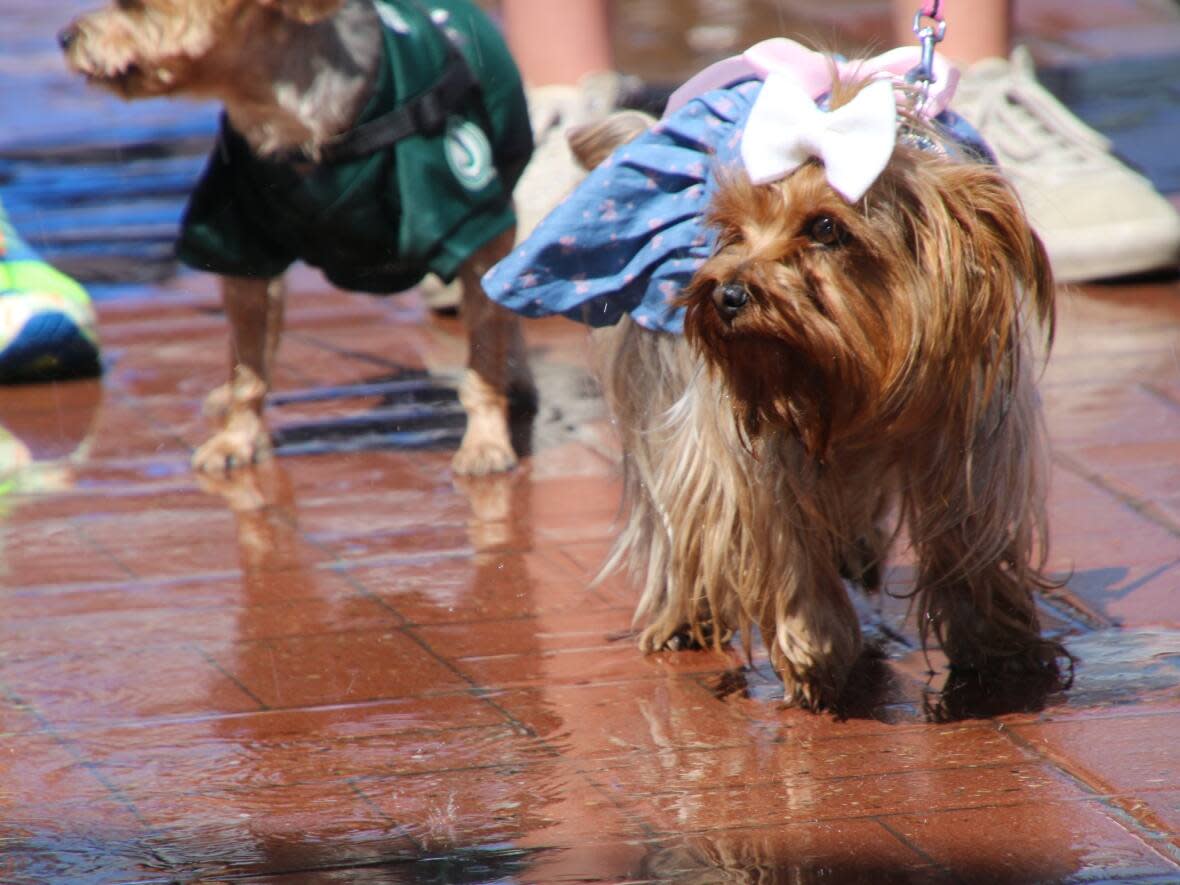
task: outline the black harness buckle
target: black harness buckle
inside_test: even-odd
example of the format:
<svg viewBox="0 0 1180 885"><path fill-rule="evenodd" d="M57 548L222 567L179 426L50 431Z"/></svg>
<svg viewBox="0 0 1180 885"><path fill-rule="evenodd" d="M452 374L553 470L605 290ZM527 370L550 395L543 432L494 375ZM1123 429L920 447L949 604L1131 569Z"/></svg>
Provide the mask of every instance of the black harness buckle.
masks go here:
<svg viewBox="0 0 1180 885"><path fill-rule="evenodd" d="M430 91L421 95L413 105L411 113L418 133L425 135L435 135L442 131L450 114L448 104L438 92Z"/></svg>

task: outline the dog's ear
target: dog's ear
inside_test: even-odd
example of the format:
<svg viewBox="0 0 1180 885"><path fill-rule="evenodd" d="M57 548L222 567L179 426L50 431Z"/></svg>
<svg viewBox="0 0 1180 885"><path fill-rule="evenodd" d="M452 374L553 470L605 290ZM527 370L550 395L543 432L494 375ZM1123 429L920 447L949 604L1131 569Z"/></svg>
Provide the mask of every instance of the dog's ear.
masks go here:
<svg viewBox="0 0 1180 885"><path fill-rule="evenodd" d="M965 427L976 428L996 389L1010 389L1020 378L1019 364L1025 353L1023 342L1032 338L1034 326L1039 326L1046 346L1052 345L1055 326L1055 291L1050 264L1043 245L1031 227L1018 196L998 168L975 163L919 162L914 164L905 217L910 219L912 242L907 245L916 257L918 309L912 318L928 327L928 333L917 337L938 350L918 360L917 364L943 366L938 385L958 392L942 398L970 405L962 414Z"/></svg>
<svg viewBox="0 0 1180 885"><path fill-rule="evenodd" d="M332 16L343 6L344 0L255 0L262 6L274 9L289 18L303 23L310 24L324 20Z"/></svg>
<svg viewBox="0 0 1180 885"><path fill-rule="evenodd" d="M656 122L653 117L640 111L628 110L614 113L601 121L571 129L567 134L567 140L571 150L581 166L588 171L596 167L619 146L631 141L648 130Z"/></svg>
<svg viewBox="0 0 1180 885"><path fill-rule="evenodd" d="M979 164L963 164L956 168L947 208L959 219L962 238L956 251L959 265L964 273L964 287L986 300L981 290L999 288L998 296L1007 302L1021 300L1020 294L1042 325L1049 340L1053 337L1055 322L1054 298L1055 290L1049 259L1040 239L1032 228L1020 200L1015 191L996 167ZM1008 293L1003 285L1010 278L1021 288L1021 294Z"/></svg>

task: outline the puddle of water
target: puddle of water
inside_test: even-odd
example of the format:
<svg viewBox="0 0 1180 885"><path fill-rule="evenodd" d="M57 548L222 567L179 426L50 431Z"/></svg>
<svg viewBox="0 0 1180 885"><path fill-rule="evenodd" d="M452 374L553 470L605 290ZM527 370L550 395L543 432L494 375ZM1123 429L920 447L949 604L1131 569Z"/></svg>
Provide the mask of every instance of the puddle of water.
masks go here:
<svg viewBox="0 0 1180 885"><path fill-rule="evenodd" d="M1060 662L1062 673L1055 675L985 678L974 672L949 671L936 651L931 659L936 669L915 696L913 686L901 678L887 660L903 662L903 671L919 672L927 667L922 652L895 645L881 651L868 650L854 668L838 716L849 719L870 719L890 723L917 721L948 722L1054 709L1139 704L1176 697L1180 687L1180 631L1159 627L1135 629L1108 628L1061 638L1074 659L1072 672L1067 662ZM731 670L708 682L708 687L719 700L749 700L763 704L778 704L783 698L782 685L763 654L754 666ZM872 623L867 624L866 634L872 633Z"/></svg>
<svg viewBox="0 0 1180 885"><path fill-rule="evenodd" d="M780 833L768 832L748 835L702 836L673 840L667 844L652 848L643 861L639 875L657 882L674 882L689 885L724 882L756 883L760 885L809 885L813 883L871 882L888 885L931 880L930 869L907 869L880 863L848 861L841 863L807 856L805 845L794 845Z"/></svg>
<svg viewBox="0 0 1180 885"><path fill-rule="evenodd" d="M281 456L336 453L388 448L406 450L454 450L461 440L466 423L465 413L458 401L456 380L434 376L418 370L401 369L391 375L370 379L354 385L276 393L268 399L275 428L273 436L276 452ZM510 402L514 449L524 457L539 447L551 447L575 437L587 422L603 415L604 406L596 384L583 369L564 363L550 362L542 355L535 355L530 366L540 393L541 409L531 397ZM365 398L375 401L368 409L347 415L283 421L283 407L314 409L316 405Z"/></svg>
<svg viewBox="0 0 1180 885"><path fill-rule="evenodd" d="M277 453L286 456L359 451L376 448L417 449L452 449L457 447L465 428L465 414L459 403L455 385L441 379L433 378L424 371L401 368L391 374L352 385L279 392L269 398L268 403L275 408L271 414L276 424L274 442ZM283 421L282 406L295 407L314 412L317 406L364 398L371 402L369 409L344 415L335 414L292 421Z"/></svg>
<svg viewBox="0 0 1180 885"><path fill-rule="evenodd" d="M136 845L105 842L99 838L84 836L49 835L34 833L27 837L0 837L0 880L9 885L40 885L44 883L85 883L89 885L125 885L139 881L162 881L159 861L147 850Z"/></svg>
<svg viewBox="0 0 1180 885"><path fill-rule="evenodd" d="M307 875L311 881L464 882L527 881L524 871L550 844L542 834L554 825L566 789L552 752L510 727L378 732L387 719L377 711L365 737L341 738L360 723L356 717L321 732L291 735L256 733L254 726L269 719L226 719L157 727L158 744L145 746L135 728L76 734L86 753L98 761L80 778L93 788L89 773L135 804L139 827L130 817L118 827L144 830L135 840L117 836L117 827L81 806L64 821L38 817L37 806L21 808L21 823L0 826L0 880L5 883L183 881L290 873ZM56 771L66 776L78 769L66 763ZM38 776L51 779L56 772L48 767Z"/></svg>
<svg viewBox="0 0 1180 885"><path fill-rule="evenodd" d="M144 747L121 730L76 735L99 776L131 796L150 826L161 808L174 824L155 824L144 844L60 835L49 825L3 843L21 863L5 871L4 881L136 881L126 871L135 870L147 881L158 875L233 877L301 871L318 882L661 881L695 883L734 881L773 883L926 881L938 869L892 862L865 843L844 855L831 847L866 836L858 824L813 819L837 793L871 806L882 786L834 785L829 776L807 774L808 747L760 739L746 722L734 726L742 737L727 754L698 753L690 734L652 753L633 753L612 745L581 765L603 781L611 766L634 768L641 783L648 778L705 822L714 803L744 801L730 792L697 794L696 787L724 780L757 784L761 795L789 797L803 823L656 839L589 829L583 817L594 799L571 786L563 761L577 748L573 707L554 707L554 731L545 733L542 744L509 726L407 731L378 718L366 728L352 718L335 730L272 732L253 716L157 727L157 745ZM1049 700L1054 706L1114 705L1174 694L1180 679L1180 630L1099 631L1070 642L1080 662L1075 688ZM1115 847L1082 831L1054 844L1068 845L1070 869L1046 869L1046 877L1118 878L1136 872ZM692 705L682 698L648 709L643 734L677 736ZM905 748L883 733L876 739L899 772L905 771ZM873 706L890 700L889 679L866 671ZM940 731L908 732L916 759ZM1007 870L985 858L972 873L1002 881ZM322 778L349 782L357 797L322 789ZM912 789L940 794L939 782L918 778Z"/></svg>
<svg viewBox="0 0 1180 885"><path fill-rule="evenodd" d="M78 468L87 461L103 397L102 384L95 379L69 384L70 408L54 409L52 396L43 393L26 396L9 394L0 399L0 520L6 515L20 496L44 494L68 490L76 484Z"/></svg>
<svg viewBox="0 0 1180 885"><path fill-rule="evenodd" d="M1074 658L1072 673L1064 673L1064 681L1052 677L990 680L983 681L974 673L937 672L923 689L923 706L926 718L935 721L952 721L1055 709L1138 704L1176 697L1180 681L1180 631L1163 628L1122 629L1112 628L1063 638L1065 645Z"/></svg>
<svg viewBox="0 0 1180 885"><path fill-rule="evenodd" d="M1068 647L1077 659L1074 683L1064 695L1064 703L1071 707L1103 706L1146 702L1156 699L1175 698L1180 690L1180 631L1163 628L1143 628L1139 629L1108 629L1078 636L1068 639Z"/></svg>

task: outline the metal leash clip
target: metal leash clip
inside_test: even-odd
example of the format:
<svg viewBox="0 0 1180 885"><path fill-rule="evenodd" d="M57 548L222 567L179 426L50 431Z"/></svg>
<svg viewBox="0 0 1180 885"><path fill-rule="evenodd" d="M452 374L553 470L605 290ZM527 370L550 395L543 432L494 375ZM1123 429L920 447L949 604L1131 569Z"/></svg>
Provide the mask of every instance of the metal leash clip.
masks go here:
<svg viewBox="0 0 1180 885"><path fill-rule="evenodd" d="M919 86L919 91L915 101L915 111L920 111L928 99L930 85L937 80L933 68L935 46L944 39L947 24L942 15L942 0L932 0L918 9L913 20L913 31L919 40L921 55L919 63L905 74L905 82ZM930 24L923 23L928 19Z"/></svg>

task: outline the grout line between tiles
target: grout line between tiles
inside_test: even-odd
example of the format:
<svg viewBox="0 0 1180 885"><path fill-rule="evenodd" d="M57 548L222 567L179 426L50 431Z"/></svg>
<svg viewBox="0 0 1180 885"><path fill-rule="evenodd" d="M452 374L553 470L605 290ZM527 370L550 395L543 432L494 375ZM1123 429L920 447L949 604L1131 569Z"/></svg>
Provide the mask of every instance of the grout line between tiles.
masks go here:
<svg viewBox="0 0 1180 885"><path fill-rule="evenodd" d="M1140 516L1180 538L1180 524L1148 502L1143 501L1116 488L1101 474L1086 467L1074 457L1060 450L1053 452L1052 460L1063 468L1112 496Z"/></svg>
<svg viewBox="0 0 1180 885"><path fill-rule="evenodd" d="M271 708L260 698L243 682L235 675L227 670L211 655L197 643L188 643L189 647L194 651L212 667L239 688L242 692L259 706L259 712L266 712ZM181 643L182 647L187 643Z"/></svg>
<svg viewBox="0 0 1180 885"><path fill-rule="evenodd" d="M1180 844L1176 843L1174 834L1170 834L1149 819L1147 815L1138 814L1124 806L1125 802L1118 797L1119 792L1096 776L1066 759L1046 752L1012 729L1006 728L1002 722L991 722L992 728L1004 735L1015 745L1071 783L1090 794L1107 811L1108 815L1130 833L1138 838L1156 853L1173 864L1180 866Z"/></svg>
<svg viewBox="0 0 1180 885"><path fill-rule="evenodd" d="M938 862L902 833L889 823L885 816L869 818L905 847L924 860L934 868L938 870L951 881L962 882L961 877L956 876L950 868L943 864Z"/></svg>
<svg viewBox="0 0 1180 885"><path fill-rule="evenodd" d="M100 766L85 755L76 742L63 735L44 714L16 694L7 683L0 682L0 693L11 704L27 711L41 726L42 732L48 736L72 758L77 766L84 770L105 790L116 803L123 807L144 830L134 843L143 850L145 856L162 865L175 867L175 861L170 860L156 847L147 845L144 838L153 831L149 823L126 793L107 779L100 770Z"/></svg>

